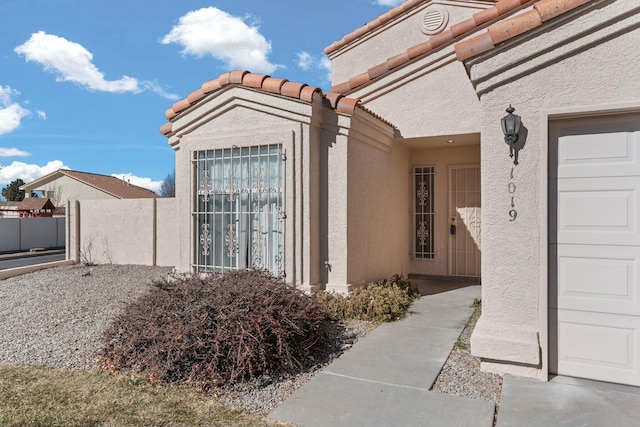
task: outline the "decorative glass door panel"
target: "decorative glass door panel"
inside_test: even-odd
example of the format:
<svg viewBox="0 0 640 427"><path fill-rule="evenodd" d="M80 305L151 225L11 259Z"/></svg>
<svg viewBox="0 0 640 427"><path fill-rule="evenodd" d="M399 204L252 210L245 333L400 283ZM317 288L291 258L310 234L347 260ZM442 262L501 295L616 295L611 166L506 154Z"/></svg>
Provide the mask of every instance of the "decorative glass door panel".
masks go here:
<svg viewBox="0 0 640 427"><path fill-rule="evenodd" d="M202 151L194 152L195 209L194 213L195 233L195 271L205 273L253 267L266 269L277 275L284 275L283 255L284 233L283 187L284 161L281 144Z"/></svg>

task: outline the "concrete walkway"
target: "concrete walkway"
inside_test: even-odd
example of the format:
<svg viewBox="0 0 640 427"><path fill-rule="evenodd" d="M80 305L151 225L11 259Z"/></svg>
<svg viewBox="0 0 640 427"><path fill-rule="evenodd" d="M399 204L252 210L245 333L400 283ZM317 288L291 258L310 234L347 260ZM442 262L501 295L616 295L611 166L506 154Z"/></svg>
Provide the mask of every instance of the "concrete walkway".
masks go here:
<svg viewBox="0 0 640 427"><path fill-rule="evenodd" d="M411 314L401 321L381 325L302 387L268 416L274 420L285 421L307 427L326 426L338 427L343 426L493 426L494 404L491 402L447 395L429 391L473 310L472 305L474 298L480 298L480 286L470 286L424 297L411 306Z"/></svg>
<svg viewBox="0 0 640 427"><path fill-rule="evenodd" d="M594 426L640 427L640 388L567 377L557 377L548 382L506 375L503 384L500 407L498 414L497 427L506 427L511 426L524 427L555 426L553 427Z"/></svg>
<svg viewBox="0 0 640 427"><path fill-rule="evenodd" d="M270 414L269 418L307 427L342 426L386 427L391 426L493 426L495 408L492 402L453 396L429 391L473 310L470 306L475 298L480 298L479 285L459 288L460 284L440 283L421 283L422 293L431 291L440 293L423 297L411 306L411 314L401 321L380 326L302 387ZM548 382L506 375L504 379L500 405L497 415L497 427L580 426L640 426L640 388L565 377L557 377Z"/></svg>

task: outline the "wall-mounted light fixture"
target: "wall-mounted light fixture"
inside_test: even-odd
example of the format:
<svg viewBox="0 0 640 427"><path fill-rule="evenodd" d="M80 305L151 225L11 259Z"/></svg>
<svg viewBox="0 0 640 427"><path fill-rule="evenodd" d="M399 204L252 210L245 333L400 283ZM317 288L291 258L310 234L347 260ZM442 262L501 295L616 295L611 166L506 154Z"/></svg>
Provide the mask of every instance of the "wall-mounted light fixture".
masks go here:
<svg viewBox="0 0 640 427"><path fill-rule="evenodd" d="M518 141L521 122L521 117L512 113L516 110L511 105L505 110L508 114L501 119L501 124L505 139L505 142L510 146L510 157L514 158L514 165L518 165L518 151L515 146L516 142Z"/></svg>

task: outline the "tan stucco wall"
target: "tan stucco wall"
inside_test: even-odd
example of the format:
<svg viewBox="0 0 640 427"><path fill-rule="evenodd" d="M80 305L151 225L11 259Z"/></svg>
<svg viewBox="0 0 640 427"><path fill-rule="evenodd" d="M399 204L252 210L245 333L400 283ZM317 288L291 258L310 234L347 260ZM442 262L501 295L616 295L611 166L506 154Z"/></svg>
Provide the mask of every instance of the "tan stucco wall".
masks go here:
<svg viewBox="0 0 640 427"><path fill-rule="evenodd" d="M178 236L174 224L177 218L176 201L171 199L126 199L73 201L67 204L66 226L67 230L66 244L67 248L67 258L79 262L151 265L174 266L179 253ZM75 208L79 205L79 213Z"/></svg>
<svg viewBox="0 0 640 427"><path fill-rule="evenodd" d="M347 282L351 284L374 281L397 274L408 274L408 254L410 247L406 231L409 219L407 212L409 202L407 193L401 190L407 186L405 168L408 155L406 148L396 143L388 151L375 147L364 141L350 141L348 164L348 251L349 273Z"/></svg>
<svg viewBox="0 0 640 427"><path fill-rule="evenodd" d="M630 3L605 1L598 7L566 22L559 22L553 31L548 29L513 46L504 48L473 61L470 77L477 82L483 108L482 145L482 225L483 252L482 289L483 313L471 341L472 352L486 359L483 365L486 369L546 378L548 360L547 347L548 267L547 254L548 238L547 165L548 143L547 132L549 119L565 116L599 114L637 108L640 90L640 51L634 48L640 40L639 13L627 15ZM520 155L520 165L515 168L513 180L509 179L512 164L500 128L500 120L510 102L514 106L528 132L526 144ZM509 221L510 197L506 187L510 181L516 185L515 205L518 215L516 221ZM611 18L610 27L598 28L599 23ZM570 39L576 34L582 35L576 39Z"/></svg>
<svg viewBox="0 0 640 427"><path fill-rule="evenodd" d="M350 95L361 99L364 105L396 126L400 137L406 139L441 136L445 139L449 135L470 134L477 133L481 123L482 116L480 103L463 65L455 59L453 47L449 46L410 65L358 89Z"/></svg>
<svg viewBox="0 0 640 427"><path fill-rule="evenodd" d="M180 241L188 237L181 235L177 225L179 221L179 217L177 208L178 204L175 198L159 198L155 200L157 204L156 211L157 218L156 233L157 238L156 243L156 264L160 266L175 266L178 255L178 246Z"/></svg>

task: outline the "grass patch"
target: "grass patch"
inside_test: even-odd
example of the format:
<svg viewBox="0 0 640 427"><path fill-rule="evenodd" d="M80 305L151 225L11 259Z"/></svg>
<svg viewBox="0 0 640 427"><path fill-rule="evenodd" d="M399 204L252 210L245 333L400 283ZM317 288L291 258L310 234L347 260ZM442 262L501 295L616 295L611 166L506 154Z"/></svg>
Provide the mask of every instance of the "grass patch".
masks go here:
<svg viewBox="0 0 640 427"><path fill-rule="evenodd" d="M238 410L226 407L215 400L184 386L151 386L140 376L115 375L102 372L80 372L57 369L0 363L0 425L4 427L13 426L147 426L151 425L176 426L281 426L285 424L270 421L259 415L250 415Z"/></svg>

